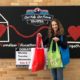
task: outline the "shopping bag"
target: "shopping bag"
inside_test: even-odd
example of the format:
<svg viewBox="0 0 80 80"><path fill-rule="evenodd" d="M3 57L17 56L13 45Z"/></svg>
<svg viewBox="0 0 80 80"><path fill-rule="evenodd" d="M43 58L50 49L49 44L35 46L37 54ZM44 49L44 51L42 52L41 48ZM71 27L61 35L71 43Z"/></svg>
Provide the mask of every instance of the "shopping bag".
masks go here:
<svg viewBox="0 0 80 80"><path fill-rule="evenodd" d="M30 63L28 69L32 69L32 64L34 56L35 50L35 48L31 48L31 58ZM44 70L48 69L47 68L47 54L48 48L44 48L45 59L45 63Z"/></svg>
<svg viewBox="0 0 80 80"><path fill-rule="evenodd" d="M56 51L53 51L52 49L53 41L52 39L48 53L48 67L49 69L54 68L59 68L63 67L62 60L61 59L60 50L56 41Z"/></svg>
<svg viewBox="0 0 80 80"><path fill-rule="evenodd" d="M38 37L41 37L37 35L36 42L36 46L33 60L32 65L32 72L39 71L39 70L43 70L45 65L45 57L43 45L42 37L40 38ZM40 44L41 44L41 46L37 45ZM39 40L41 41L38 41ZM38 43L39 42L41 43Z"/></svg>
<svg viewBox="0 0 80 80"><path fill-rule="evenodd" d="M63 64L63 66L67 66L65 65L69 64L70 60L70 53L68 45L67 48L62 48L60 45L60 51ZM63 41L63 36L61 36L61 41Z"/></svg>

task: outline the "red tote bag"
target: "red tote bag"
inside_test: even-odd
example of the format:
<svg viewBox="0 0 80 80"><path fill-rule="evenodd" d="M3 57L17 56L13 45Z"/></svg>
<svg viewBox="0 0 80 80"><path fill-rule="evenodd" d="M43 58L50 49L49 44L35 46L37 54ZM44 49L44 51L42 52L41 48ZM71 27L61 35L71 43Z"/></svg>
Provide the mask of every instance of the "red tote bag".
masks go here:
<svg viewBox="0 0 80 80"><path fill-rule="evenodd" d="M45 65L45 57L43 45L42 37L39 35L37 35L36 40L36 46L33 60L32 67L32 72L39 71L39 70L43 70Z"/></svg>

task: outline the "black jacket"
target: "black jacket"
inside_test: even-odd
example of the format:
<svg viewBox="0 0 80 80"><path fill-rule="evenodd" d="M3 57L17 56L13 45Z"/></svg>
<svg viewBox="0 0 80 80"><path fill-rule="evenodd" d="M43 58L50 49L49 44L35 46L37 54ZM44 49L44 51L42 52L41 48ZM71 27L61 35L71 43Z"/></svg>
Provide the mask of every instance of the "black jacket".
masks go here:
<svg viewBox="0 0 80 80"><path fill-rule="evenodd" d="M53 37L58 37L60 40L57 42L59 47L60 46L63 48L67 48L67 39L65 35L63 35L63 41L61 41L61 36L53 36L50 38L47 37L44 41L43 39L43 43L45 47L46 45L49 49L51 41ZM56 45L54 41L53 45L53 49L55 52L56 48Z"/></svg>

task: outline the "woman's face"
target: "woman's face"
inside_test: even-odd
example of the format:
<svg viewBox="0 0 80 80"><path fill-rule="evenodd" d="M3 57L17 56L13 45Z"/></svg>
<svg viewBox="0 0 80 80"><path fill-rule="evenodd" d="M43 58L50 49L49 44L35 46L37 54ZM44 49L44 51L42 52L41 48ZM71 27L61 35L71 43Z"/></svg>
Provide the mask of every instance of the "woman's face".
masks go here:
<svg viewBox="0 0 80 80"><path fill-rule="evenodd" d="M58 25L56 21L52 21L51 25L52 23L52 29L55 31L53 32L57 32L58 28Z"/></svg>

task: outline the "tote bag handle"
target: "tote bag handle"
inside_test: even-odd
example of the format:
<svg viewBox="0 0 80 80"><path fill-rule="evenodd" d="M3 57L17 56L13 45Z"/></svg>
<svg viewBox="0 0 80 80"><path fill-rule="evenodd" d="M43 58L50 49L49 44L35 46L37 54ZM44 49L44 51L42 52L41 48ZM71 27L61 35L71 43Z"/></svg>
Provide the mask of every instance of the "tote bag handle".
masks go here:
<svg viewBox="0 0 80 80"><path fill-rule="evenodd" d="M39 48L43 48L43 44L42 35L41 37L38 33L36 39L36 47Z"/></svg>
<svg viewBox="0 0 80 80"><path fill-rule="evenodd" d="M52 49L54 41L52 39L51 42L49 50L52 54L53 49L52 51ZM59 49L57 42L56 43L56 51L60 50Z"/></svg>

